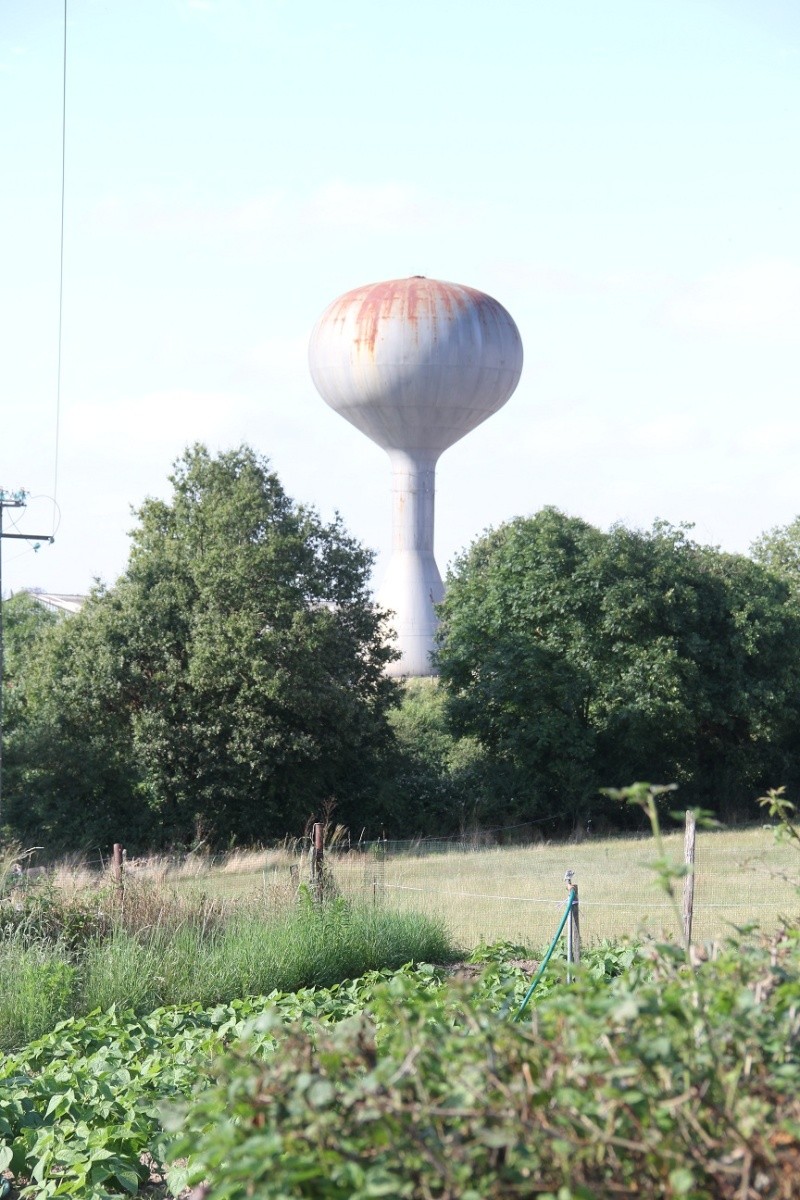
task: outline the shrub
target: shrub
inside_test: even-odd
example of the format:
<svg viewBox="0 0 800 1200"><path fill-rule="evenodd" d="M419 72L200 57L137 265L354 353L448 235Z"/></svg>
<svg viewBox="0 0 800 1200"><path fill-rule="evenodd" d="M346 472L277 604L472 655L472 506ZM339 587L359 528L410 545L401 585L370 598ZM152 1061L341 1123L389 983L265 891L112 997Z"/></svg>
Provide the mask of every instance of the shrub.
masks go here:
<svg viewBox="0 0 800 1200"><path fill-rule="evenodd" d="M496 1010L461 993L422 990L401 976L373 996L369 1014L311 1033L299 1026L286 1031L273 1027L278 1049L260 1062L244 1043L220 1060L215 1081L172 1121L184 1131L172 1153L191 1157L186 1182L206 1181L207 1200L297 1197L355 1200L376 1196L485 1200L536 1195L589 1200L602 1196L723 1198L756 1195L794 1197L800 1162L800 1059L795 1048L800 1025L800 938L796 930L761 946L733 945L695 974L674 946L655 949L646 975L639 961L610 981L585 973L576 986L553 989L536 1004L530 1024L498 1019Z"/></svg>

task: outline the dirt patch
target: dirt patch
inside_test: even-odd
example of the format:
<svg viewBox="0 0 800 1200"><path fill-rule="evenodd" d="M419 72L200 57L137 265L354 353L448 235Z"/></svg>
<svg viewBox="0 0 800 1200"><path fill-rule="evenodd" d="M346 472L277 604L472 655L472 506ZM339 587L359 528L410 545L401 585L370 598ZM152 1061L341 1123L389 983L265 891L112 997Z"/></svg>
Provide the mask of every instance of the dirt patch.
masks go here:
<svg viewBox="0 0 800 1200"><path fill-rule="evenodd" d="M445 969L448 976L455 980L468 982L479 978L485 971L490 964L485 962L479 963L472 963L463 961L448 965ZM539 961L531 959L511 959L506 961L507 965L517 968L528 974L533 974L539 965Z"/></svg>

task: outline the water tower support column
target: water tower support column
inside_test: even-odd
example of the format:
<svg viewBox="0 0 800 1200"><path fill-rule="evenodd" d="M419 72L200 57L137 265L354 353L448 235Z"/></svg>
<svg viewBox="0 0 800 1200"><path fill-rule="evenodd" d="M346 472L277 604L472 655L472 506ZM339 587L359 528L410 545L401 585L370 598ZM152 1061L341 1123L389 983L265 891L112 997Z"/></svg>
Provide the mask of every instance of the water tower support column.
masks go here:
<svg viewBox="0 0 800 1200"><path fill-rule="evenodd" d="M416 456L406 451L394 450L389 452L392 474L392 552L412 552L433 556L434 548L435 474L436 460L423 456Z"/></svg>
<svg viewBox="0 0 800 1200"><path fill-rule="evenodd" d="M436 456L392 449L389 453L392 469L392 555L378 599L380 604L396 613L394 624L402 657L388 669L395 676L418 676L435 674L429 658L435 647L435 634L438 624L433 605L441 602L445 593L433 550Z"/></svg>

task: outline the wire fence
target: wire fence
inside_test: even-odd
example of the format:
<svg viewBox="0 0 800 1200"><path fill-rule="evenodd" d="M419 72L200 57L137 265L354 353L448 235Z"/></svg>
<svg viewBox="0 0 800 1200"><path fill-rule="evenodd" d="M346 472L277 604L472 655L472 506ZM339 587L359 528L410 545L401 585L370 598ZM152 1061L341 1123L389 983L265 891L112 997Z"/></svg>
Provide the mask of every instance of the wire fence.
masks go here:
<svg viewBox="0 0 800 1200"><path fill-rule="evenodd" d="M329 891L370 903L424 912L442 919L457 940L466 946L506 939L533 948L547 941L566 898L565 873L571 870L580 888L581 923L584 942L647 934L680 937L680 883L673 903L661 888L652 865L656 852L651 838L587 839L578 844L541 842L516 845L497 844L496 834L486 831L481 837L347 842L344 838L324 848L325 875ZM694 877L694 942L720 940L754 923L769 932L783 919L800 920L800 856L794 846L776 844L773 829L760 828L698 833ZM202 856L163 860L164 876L178 884L234 898L262 889L280 893L312 881L314 865L310 839L264 851L228 855L218 859ZM666 854L677 863L683 859L683 835L675 834L665 838ZM125 870L144 869L131 862Z"/></svg>
<svg viewBox="0 0 800 1200"><path fill-rule="evenodd" d="M388 853L377 877L387 902L401 908L421 908L442 917L453 933L467 944L503 938L536 947L548 939L555 915L562 910L566 893L564 878L569 869L580 886L582 931L586 942L643 934L680 936L680 884L673 900L661 889L652 864L655 854L651 840L535 846L513 849L455 849L426 856ZM800 918L800 857L788 847L777 847L770 833L761 830L735 835L701 835L698 839L694 880L694 940L719 940L748 924L773 929L782 918ZM667 840L667 850L677 863L682 858L682 838L677 836ZM343 859L333 865L337 880L348 872Z"/></svg>

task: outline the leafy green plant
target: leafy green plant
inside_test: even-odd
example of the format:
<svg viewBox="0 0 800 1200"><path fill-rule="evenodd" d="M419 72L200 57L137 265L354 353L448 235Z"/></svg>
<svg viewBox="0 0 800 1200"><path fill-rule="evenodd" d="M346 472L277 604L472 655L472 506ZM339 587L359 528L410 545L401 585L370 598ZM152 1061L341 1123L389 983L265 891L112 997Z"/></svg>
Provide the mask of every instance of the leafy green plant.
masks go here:
<svg viewBox="0 0 800 1200"><path fill-rule="evenodd" d="M165 1101L188 1097L205 1076L205 1070L224 1049L245 1039L250 1055L269 1056L275 1044L274 1021L293 1021L308 1027L331 1024L360 1013L393 973L385 969L327 989L302 989L296 992L274 991L265 997L238 1000L204 1009L198 1005L160 1008L143 1017L118 1007L67 1021L0 1062L0 1170L12 1170L19 1180L30 1180L22 1194L38 1197L71 1196L86 1200L101 1200L124 1191L134 1193L147 1175L140 1158L148 1150L162 1162L167 1142L159 1127L159 1108ZM430 967L415 969L408 965L393 974L409 978L422 993L443 988L443 975Z"/></svg>
<svg viewBox="0 0 800 1200"><path fill-rule="evenodd" d="M298 1024L311 1033L371 1010L376 992L390 984L396 991L406 981L409 996L425 998L428 1017L447 1027L460 1018L445 970L424 964L414 968L408 964L395 971L379 970L331 987L281 991L204 1008L199 1005L161 1007L142 1017L120 1006L65 1021L15 1054L5 1055L0 1072L0 1162L31 1182L31 1195L69 1195L94 1200L130 1187L145 1177L140 1160L146 1149L162 1162L170 1141L159 1128L159 1106L166 1101L189 1097L200 1084L209 1065L230 1046L242 1042L251 1057L270 1056L275 1044L276 1021ZM528 980L523 970L509 962L522 947L483 948L487 968L472 986L484 1005L496 1011L511 997L519 1000Z"/></svg>
<svg viewBox="0 0 800 1200"><path fill-rule="evenodd" d="M538 1001L528 1027L498 1020L481 987L472 997L459 989L420 990L412 977L401 975L376 990L366 1014L331 1027L283 1029L275 1017L259 1025L277 1044L266 1062L243 1041L218 1061L213 1085L197 1091L194 1101L171 1110L166 1123L177 1135L170 1154L190 1160L171 1173L172 1188L204 1181L208 1200L297 1197L364 1200L370 1196L477 1198L622 1196L718 1198L759 1194L788 1196L800 1159L800 1063L795 1049L800 995L800 940L794 931L761 945L733 945L705 967L704 1020L698 1021L695 978L675 956L654 948L648 979L624 968L611 982L583 974L574 988L553 990Z"/></svg>
<svg viewBox="0 0 800 1200"><path fill-rule="evenodd" d="M785 787L769 790L766 796L759 798L758 802L761 807L767 809L769 816L777 822L775 832L777 840L785 840L795 843L800 849L800 828L796 823L796 805L788 800L785 794Z"/></svg>
<svg viewBox="0 0 800 1200"><path fill-rule="evenodd" d="M115 1008L66 1022L0 1063L0 1168L13 1171L24 1195L102 1200L143 1187L145 1153L161 1166L169 1160L172 1193L203 1179L209 1200L251 1197L480 1197L620 1195L727 1200L758 1184L759 1194L786 1197L800 1159L800 1063L796 1048L800 1024L800 936L788 930L771 940L732 943L700 968L705 987L666 948L605 945L590 950L576 985L539 994L529 1025L513 1025L498 1017L510 996L522 997L528 976L515 962L517 946L484 947L485 970L467 985L452 982L442 969L426 965L381 971L326 989L305 989L211 1006L163 1007L143 1017Z"/></svg>
<svg viewBox="0 0 800 1200"><path fill-rule="evenodd" d="M514 958L523 959L528 956L528 950L522 945L508 941L503 941L491 944L481 943L471 952L467 961L472 964L494 964L507 961Z"/></svg>

